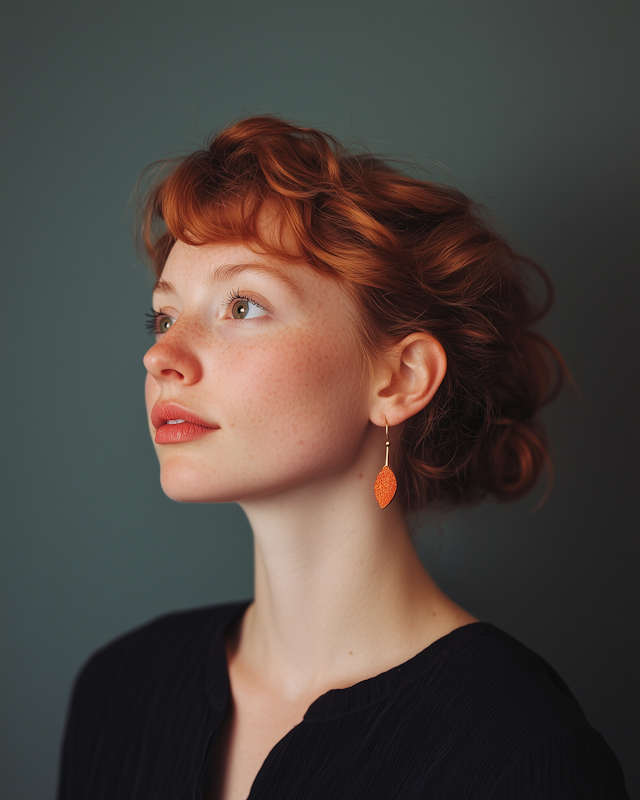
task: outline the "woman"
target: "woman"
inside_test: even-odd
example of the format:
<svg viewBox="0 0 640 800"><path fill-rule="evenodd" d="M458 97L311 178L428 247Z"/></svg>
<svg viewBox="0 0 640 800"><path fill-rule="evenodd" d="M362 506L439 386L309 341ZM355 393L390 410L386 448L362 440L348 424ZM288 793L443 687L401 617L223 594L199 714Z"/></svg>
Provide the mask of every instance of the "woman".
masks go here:
<svg viewBox="0 0 640 800"><path fill-rule="evenodd" d="M408 534L407 517L422 510L477 501L489 494L505 500L520 497L534 485L549 456L536 411L558 391L563 362L551 344L529 327L547 310L534 308L525 291L525 267L540 269L517 255L482 220L476 207L460 192L406 176L372 155L351 153L326 134L269 117L253 117L222 130L207 148L182 159L153 189L146 205L143 236L157 276L149 325L157 340L145 356L147 410L166 495L181 502L239 502L249 518L256 539L254 601L164 616L110 644L91 659L76 683L66 732L59 799L104 798L280 798L626 798L621 768L603 739L589 726L571 692L548 664L506 634L478 620L441 593L419 561Z"/></svg>

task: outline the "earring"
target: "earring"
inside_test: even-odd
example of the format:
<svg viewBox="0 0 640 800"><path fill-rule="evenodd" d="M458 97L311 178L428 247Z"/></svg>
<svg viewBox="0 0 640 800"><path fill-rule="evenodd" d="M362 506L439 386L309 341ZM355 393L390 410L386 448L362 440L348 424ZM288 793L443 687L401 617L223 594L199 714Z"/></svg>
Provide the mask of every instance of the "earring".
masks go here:
<svg viewBox="0 0 640 800"><path fill-rule="evenodd" d="M374 484L374 493L377 501L381 509L383 509L390 504L396 492L397 486L397 481L393 471L388 467L389 455L389 446L388 425L385 418L386 442L386 453L385 464L379 473Z"/></svg>

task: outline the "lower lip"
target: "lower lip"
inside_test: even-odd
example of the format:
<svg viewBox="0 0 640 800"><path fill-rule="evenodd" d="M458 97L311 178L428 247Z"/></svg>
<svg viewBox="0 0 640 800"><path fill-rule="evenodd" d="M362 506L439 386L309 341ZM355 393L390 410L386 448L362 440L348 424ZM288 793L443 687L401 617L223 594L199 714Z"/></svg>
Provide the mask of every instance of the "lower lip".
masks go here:
<svg viewBox="0 0 640 800"><path fill-rule="evenodd" d="M155 443L160 444L172 444L190 441L200 438L217 429L202 426L188 422L169 424L167 423L162 425L156 430L155 439Z"/></svg>

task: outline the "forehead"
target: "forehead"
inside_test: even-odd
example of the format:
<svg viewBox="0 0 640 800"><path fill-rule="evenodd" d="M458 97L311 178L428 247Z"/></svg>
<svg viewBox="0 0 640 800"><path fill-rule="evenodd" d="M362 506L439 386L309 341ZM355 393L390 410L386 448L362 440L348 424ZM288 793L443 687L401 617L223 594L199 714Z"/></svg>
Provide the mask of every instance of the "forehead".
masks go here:
<svg viewBox="0 0 640 800"><path fill-rule="evenodd" d="M244 245L230 243L212 244L197 246L190 245L178 240L171 249L160 278L180 278L187 280L202 281L209 275L217 274L230 265L257 265L262 268L275 271L279 266L274 259L257 254Z"/></svg>
<svg viewBox="0 0 640 800"><path fill-rule="evenodd" d="M194 246L177 241L170 252L161 276L154 288L154 292L176 291L180 293L198 291L224 283L240 281L246 276L266 278L286 289L301 299L305 297L332 296L334 301L340 296L344 297L337 280L328 275L324 275L304 262L297 263L285 262L269 255L259 254L242 244L217 244Z"/></svg>

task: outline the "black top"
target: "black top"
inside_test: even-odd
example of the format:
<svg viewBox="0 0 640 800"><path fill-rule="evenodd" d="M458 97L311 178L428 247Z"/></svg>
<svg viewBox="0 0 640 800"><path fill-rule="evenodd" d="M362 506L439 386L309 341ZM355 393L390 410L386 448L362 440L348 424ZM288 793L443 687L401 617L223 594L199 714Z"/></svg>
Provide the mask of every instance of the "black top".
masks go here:
<svg viewBox="0 0 640 800"><path fill-rule="evenodd" d="M487 623L473 623L451 632L400 666L348 688L328 691L311 705L303 720L270 751L253 784L249 800L392 800L453 800L606 799L628 798L620 765L604 740L589 724L567 686L545 661L510 636ZM225 631L248 605L243 603L169 614L123 636L94 655L80 673L73 692L62 755L58 800L202 800L208 756L230 699L224 640Z"/></svg>

